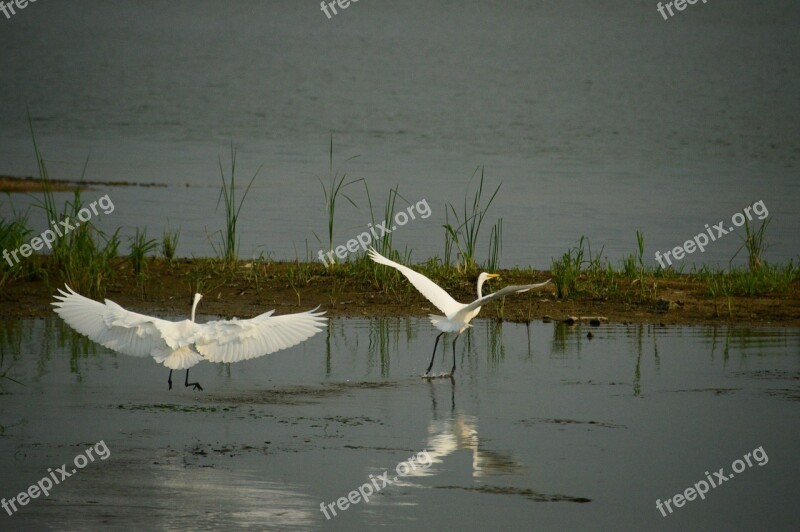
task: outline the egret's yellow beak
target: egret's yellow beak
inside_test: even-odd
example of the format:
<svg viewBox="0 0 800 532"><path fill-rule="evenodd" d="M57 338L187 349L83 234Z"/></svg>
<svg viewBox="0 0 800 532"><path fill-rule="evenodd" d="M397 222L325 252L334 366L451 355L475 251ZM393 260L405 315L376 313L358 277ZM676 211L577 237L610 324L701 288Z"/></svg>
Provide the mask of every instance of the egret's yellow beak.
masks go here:
<svg viewBox="0 0 800 532"><path fill-rule="evenodd" d="M491 279L496 278L500 278L500 275L498 274L488 274L488 278Z"/></svg>

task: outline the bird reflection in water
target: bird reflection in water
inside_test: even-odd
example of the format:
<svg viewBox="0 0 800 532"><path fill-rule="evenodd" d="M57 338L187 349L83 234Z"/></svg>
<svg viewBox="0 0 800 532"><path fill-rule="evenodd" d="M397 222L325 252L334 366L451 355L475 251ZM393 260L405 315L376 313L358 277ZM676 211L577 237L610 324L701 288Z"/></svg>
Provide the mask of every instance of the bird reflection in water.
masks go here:
<svg viewBox="0 0 800 532"><path fill-rule="evenodd" d="M428 425L428 435L426 449L433 467L424 469L416 469L410 476L427 476L432 474L443 465L447 457L457 451L467 450L472 452L472 477L481 477L502 474L515 474L521 471L524 466L508 454L488 449L480 440L478 430L478 420L476 416L455 411L455 382L450 382L451 402L450 414L440 420L437 412L436 387L447 383L443 381L435 382L428 381L430 386L433 409L433 417Z"/></svg>

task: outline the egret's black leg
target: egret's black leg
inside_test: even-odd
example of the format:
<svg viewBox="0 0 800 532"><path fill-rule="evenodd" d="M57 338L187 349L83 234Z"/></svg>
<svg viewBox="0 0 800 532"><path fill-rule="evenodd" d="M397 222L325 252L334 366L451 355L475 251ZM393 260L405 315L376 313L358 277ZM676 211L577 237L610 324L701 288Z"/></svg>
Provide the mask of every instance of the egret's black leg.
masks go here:
<svg viewBox="0 0 800 532"><path fill-rule="evenodd" d="M170 370L168 378L168 384L170 391L172 387L171 375L172 377L172 370Z"/></svg>
<svg viewBox="0 0 800 532"><path fill-rule="evenodd" d="M194 389L197 390L199 389L201 391L203 390L199 383L198 382L190 383L189 384L188 379L189 369L186 370L185 387L194 386Z"/></svg>
<svg viewBox="0 0 800 532"><path fill-rule="evenodd" d="M452 346L453 346L453 365L452 370L450 376L452 377L456 369L456 355L455 348L456 342L458 338L457 334L455 338L454 338Z"/></svg>
<svg viewBox="0 0 800 532"><path fill-rule="evenodd" d="M435 356L437 346L440 339L444 332L441 332L436 338L436 339L431 360L429 365L425 373L426 376L431 371Z"/></svg>

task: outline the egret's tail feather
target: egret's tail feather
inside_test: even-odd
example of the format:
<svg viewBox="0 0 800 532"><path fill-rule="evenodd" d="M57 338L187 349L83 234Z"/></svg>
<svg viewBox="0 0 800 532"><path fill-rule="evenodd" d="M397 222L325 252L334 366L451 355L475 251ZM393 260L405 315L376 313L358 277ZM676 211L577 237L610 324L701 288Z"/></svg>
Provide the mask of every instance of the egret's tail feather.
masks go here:
<svg viewBox="0 0 800 532"><path fill-rule="evenodd" d="M429 319L435 328L443 332L455 332L459 333L465 329L471 326L471 325L458 322L454 322L450 320L445 316L429 314Z"/></svg>
<svg viewBox="0 0 800 532"><path fill-rule="evenodd" d="M156 362L162 363L170 369L175 370L187 369L192 367L202 361L203 357L188 346L183 346L176 350L167 347L162 350L157 350L153 352L153 356Z"/></svg>

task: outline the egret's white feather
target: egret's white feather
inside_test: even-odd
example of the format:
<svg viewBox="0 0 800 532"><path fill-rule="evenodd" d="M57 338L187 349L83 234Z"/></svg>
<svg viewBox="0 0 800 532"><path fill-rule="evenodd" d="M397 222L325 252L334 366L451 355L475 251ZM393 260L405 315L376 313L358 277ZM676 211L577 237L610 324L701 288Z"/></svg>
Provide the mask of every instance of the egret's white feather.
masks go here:
<svg viewBox="0 0 800 532"><path fill-rule="evenodd" d="M440 287L423 275L405 266L384 257L372 248L367 251L371 259L375 262L395 268L403 274L419 292L444 313L444 316L429 315L431 322L438 330L443 331L437 337L430 363L424 376L427 377L432 368L439 339L443 333L452 333L460 334L470 326L470 322L480 311L483 304L510 294L523 292L546 285L550 280L537 284L509 286L486 296L482 296L482 287L485 281L499 276L483 272L478 276L477 285L477 299L469 304L459 303ZM453 364L452 371L445 376L451 377L456 370L455 339L453 345Z"/></svg>
<svg viewBox="0 0 800 532"><path fill-rule="evenodd" d="M188 369L204 359L213 362L235 362L253 358L291 347L309 338L321 330L326 322L322 312L309 311L272 317L273 310L250 319L219 320L201 324L188 320L174 322L132 312L109 300L102 303L81 296L66 285L66 291L60 289L54 303L55 311L69 325L92 340L114 351L133 356L152 356L156 361L171 369Z"/></svg>
<svg viewBox="0 0 800 532"><path fill-rule="evenodd" d="M192 350L190 346L184 346L177 349L168 348L161 350L157 349L152 354L154 360L172 370L190 369L204 359L200 354Z"/></svg>
<svg viewBox="0 0 800 532"><path fill-rule="evenodd" d="M535 288L542 287L550 283L550 279L541 283L526 285L513 285L507 286L491 294L489 294L478 299L469 304L465 305L458 312L454 318L465 315L470 312L480 308L484 304L508 295L516 293L523 293Z"/></svg>
<svg viewBox="0 0 800 532"><path fill-rule="evenodd" d="M481 297L481 285L488 274L482 274L478 282L478 299L468 304L464 304L456 301L445 291L425 276L405 266L384 257L370 247L368 251L370 258L374 261L394 268L401 272L420 292L424 296L443 312L444 316L429 315L432 324L438 329L444 332L461 332L470 326L469 322L478 314L482 305L488 302L513 293L523 292L546 285L550 280L537 284L509 286L489 295Z"/></svg>
<svg viewBox="0 0 800 532"><path fill-rule="evenodd" d="M326 319L321 317L325 312L318 312L314 310L293 314L271 317L272 311L248 320L215 321L201 325L195 340L195 349L211 362L236 362L268 354L294 346L309 338L321 330Z"/></svg>
<svg viewBox="0 0 800 532"><path fill-rule="evenodd" d="M419 292L441 311L444 315L448 316L459 311L463 305L452 298L447 292L425 276L403 265L393 261L383 256L372 248L369 248L368 253L371 259L375 262L395 268L403 274Z"/></svg>
<svg viewBox="0 0 800 532"><path fill-rule="evenodd" d="M77 331L105 347L127 355L136 356L150 356L154 351L181 347L175 340L179 337L176 333L179 328L176 323L128 311L111 301L106 300L104 304L81 296L66 285L66 291L59 289L60 295L54 296L58 301L54 302L55 312L69 325ZM186 324L192 323L185 319Z"/></svg>

